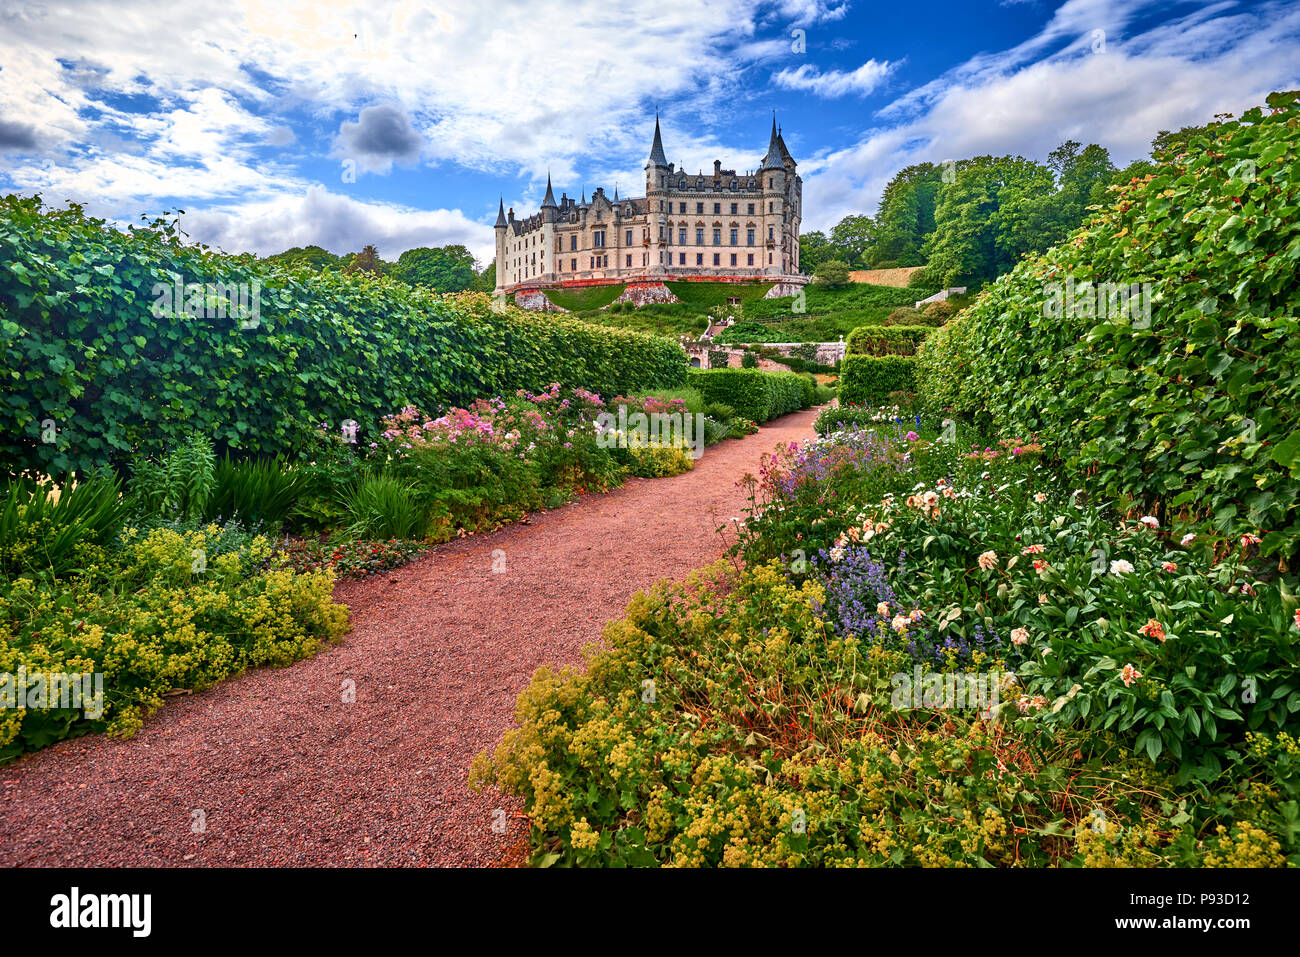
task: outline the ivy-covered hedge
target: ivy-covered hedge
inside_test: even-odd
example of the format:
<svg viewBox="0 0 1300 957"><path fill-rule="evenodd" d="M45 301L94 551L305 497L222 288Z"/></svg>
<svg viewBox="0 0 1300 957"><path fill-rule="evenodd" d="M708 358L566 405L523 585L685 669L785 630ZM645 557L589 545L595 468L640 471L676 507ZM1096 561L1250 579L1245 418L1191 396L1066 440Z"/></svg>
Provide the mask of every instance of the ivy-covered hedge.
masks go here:
<svg viewBox="0 0 1300 957"><path fill-rule="evenodd" d="M919 357L924 391L1001 435L1037 435L1076 469L1090 473L1090 486L1103 496L1131 495L1158 517L1208 523L1224 535L1258 534L1265 554L1293 556L1300 550L1300 219L1300 109L1295 92L1271 94L1267 105L1193 135L1178 155L1166 157L1155 173L1120 190L1113 204L1070 240L1022 264L987 288L959 320L928 340ZM1099 283L1148 285L1150 309L1133 316L1114 316L1108 294L1103 311L1094 293Z"/></svg>
<svg viewBox="0 0 1300 957"><path fill-rule="evenodd" d="M8 471L32 470L55 474L105 463L120 464L136 452L159 453L193 429L209 434L221 449L272 454L290 449L303 429L355 419L360 441L381 417L409 403L430 410L520 388L541 389L555 381L611 395L683 382L685 352L670 340L512 309L494 313L486 296L443 297L390 280L286 268L182 242L167 223L122 231L83 214L81 208L45 209L38 199L0 197L0 353L6 374L0 386L0 464ZM248 309L235 308L242 290Z"/></svg>
<svg viewBox="0 0 1300 957"><path fill-rule="evenodd" d="M839 399L842 405L857 404L861 405L883 402L891 391L913 391L915 387L915 358L908 356L882 356L846 355L840 365Z"/></svg>
<svg viewBox="0 0 1300 957"><path fill-rule="evenodd" d="M707 402L724 404L732 407L738 415L758 423L813 405L815 385L809 377L792 373L774 373L751 369L727 369L689 370L687 385L698 390Z"/></svg>
<svg viewBox="0 0 1300 957"><path fill-rule="evenodd" d="M934 329L928 326L898 325L890 326L874 325L856 327L846 339L846 354L881 355L913 355L919 346Z"/></svg>

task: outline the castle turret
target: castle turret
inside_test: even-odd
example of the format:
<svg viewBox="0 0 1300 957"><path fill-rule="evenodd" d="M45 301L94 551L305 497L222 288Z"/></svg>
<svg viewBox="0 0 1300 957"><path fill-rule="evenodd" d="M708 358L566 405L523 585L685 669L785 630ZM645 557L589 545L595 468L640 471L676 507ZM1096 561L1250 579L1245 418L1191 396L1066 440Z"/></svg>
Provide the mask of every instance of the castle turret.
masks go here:
<svg viewBox="0 0 1300 957"><path fill-rule="evenodd" d="M768 150L760 165L760 172L768 170L779 170L784 169L784 159L779 135L774 115Z"/></svg>
<svg viewBox="0 0 1300 957"><path fill-rule="evenodd" d="M652 146L649 159L645 168L658 167L667 168L669 165L663 147L658 115L656 112L656 122Z"/></svg>
<svg viewBox="0 0 1300 957"><path fill-rule="evenodd" d="M499 293L503 290L507 283L506 271L507 249L507 233L508 225L505 214L503 202L503 197L499 197L499 205L498 216L494 225L495 241L495 291Z"/></svg>

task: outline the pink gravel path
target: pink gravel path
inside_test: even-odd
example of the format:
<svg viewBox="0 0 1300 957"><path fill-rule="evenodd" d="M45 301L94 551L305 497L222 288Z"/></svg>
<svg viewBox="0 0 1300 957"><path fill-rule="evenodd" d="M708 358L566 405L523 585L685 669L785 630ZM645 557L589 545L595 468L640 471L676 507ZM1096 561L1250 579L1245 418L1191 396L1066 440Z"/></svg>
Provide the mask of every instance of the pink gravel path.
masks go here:
<svg viewBox="0 0 1300 957"><path fill-rule="evenodd" d="M402 569L336 587L336 597L351 606L353 629L340 645L284 669L253 671L200 694L172 698L132 740L91 737L65 741L0 769L0 865L159 866L214 865L488 865L501 861L527 832L516 801L495 794L471 795L465 781L474 754L495 744L512 721L514 700L539 665L581 662L580 649L622 612L631 595L664 577L678 578L720 556L725 544L715 529L741 513L746 491L735 483L778 443L809 437L814 410L778 419L752 437L711 447L692 472L670 478L639 480L504 529L441 546ZM507 834L491 830L497 808L508 813ZM505 551L506 572L491 572L493 550ZM341 702L344 681L355 681L355 703Z"/></svg>

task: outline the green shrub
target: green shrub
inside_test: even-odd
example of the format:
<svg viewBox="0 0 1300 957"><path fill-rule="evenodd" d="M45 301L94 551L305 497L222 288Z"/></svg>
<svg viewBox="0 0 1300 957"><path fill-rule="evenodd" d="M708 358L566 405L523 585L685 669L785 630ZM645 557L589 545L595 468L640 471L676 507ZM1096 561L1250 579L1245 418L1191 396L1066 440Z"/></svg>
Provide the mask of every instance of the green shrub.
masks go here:
<svg viewBox="0 0 1300 957"><path fill-rule="evenodd" d="M353 540L368 540L409 539L424 536L424 515L411 486L392 476L381 474L364 477L354 488L347 491L344 500L349 523L343 530L345 538Z"/></svg>
<svg viewBox="0 0 1300 957"><path fill-rule="evenodd" d="M900 325L909 326L922 324L922 311L911 307L904 307L892 310L881 325Z"/></svg>
<svg viewBox="0 0 1300 957"><path fill-rule="evenodd" d="M931 326L913 326L896 325L892 326L861 326L852 331L846 341L846 354L877 355L913 355L919 346L933 330Z"/></svg>
<svg viewBox="0 0 1300 957"><path fill-rule="evenodd" d="M113 477L96 477L74 486L66 483L57 493L52 483L10 479L0 504L0 575L45 574L62 577L84 560L89 560L94 556L86 549L108 545L116 535L126 514L126 507L121 500L119 482Z"/></svg>
<svg viewBox="0 0 1300 957"><path fill-rule="evenodd" d="M292 465L282 457L238 462L227 456L218 463L215 472L215 487L206 511L208 517L236 518L245 523L277 527L284 524L307 485L305 473Z"/></svg>
<svg viewBox="0 0 1300 957"><path fill-rule="evenodd" d="M741 368L758 368L758 355L751 351L747 350L742 354L741 363Z"/></svg>
<svg viewBox="0 0 1300 957"><path fill-rule="evenodd" d="M741 321L725 328L713 338L715 342L722 343L753 343L770 341L772 327L762 323Z"/></svg>
<svg viewBox="0 0 1300 957"><path fill-rule="evenodd" d="M925 318L932 321L932 324L939 325L944 323L954 316L958 310L955 304L946 300L927 303L921 312Z"/></svg>
<svg viewBox="0 0 1300 957"><path fill-rule="evenodd" d="M723 403L732 407L738 416L760 423L811 405L813 397L807 378L794 373L773 373L752 369L712 369L708 370L690 370L687 381L702 394L707 402Z"/></svg>
<svg viewBox="0 0 1300 957"><path fill-rule="evenodd" d="M1300 249L1300 217L1291 213L1300 184L1297 93L1269 95L1269 110L1256 109L1192 135L1177 154L1167 157L1152 174L1119 190L1112 204L1069 241L1021 264L987 288L959 320L966 330L925 345L926 383L943 378L942 366L962 368L952 405L985 427L1016 434L1037 434L1077 471L1089 473L1099 496L1134 496L1152 514L1178 516L1224 536L1261 534L1265 553L1291 557L1300 550L1300 287L1296 265ZM1100 282L1122 287L1149 283L1149 318L1113 315L1109 294L1096 303L1093 291Z"/></svg>
<svg viewBox="0 0 1300 957"><path fill-rule="evenodd" d="M156 462L146 459L137 462L128 493L132 505L141 515L174 517L181 520L202 518L206 514L216 483L216 462L211 440L206 436L195 433Z"/></svg>
<svg viewBox="0 0 1300 957"><path fill-rule="evenodd" d="M332 601L332 577L326 572L303 575L278 567L267 539L256 538L240 551L219 553L219 531L155 528L145 533L124 530L122 549L109 555L101 548L95 561L66 579L0 578L0 673L102 675L103 709L46 707L0 709L0 763L67 737L97 732L131 736L173 689L202 689L255 665L282 666L311 655L347 631L348 608ZM205 563L196 562L195 555L208 555Z"/></svg>
<svg viewBox="0 0 1300 957"><path fill-rule="evenodd" d="M894 391L912 392L915 387L915 361L913 357L888 356L846 355L842 362L838 394L841 404L880 404Z"/></svg>

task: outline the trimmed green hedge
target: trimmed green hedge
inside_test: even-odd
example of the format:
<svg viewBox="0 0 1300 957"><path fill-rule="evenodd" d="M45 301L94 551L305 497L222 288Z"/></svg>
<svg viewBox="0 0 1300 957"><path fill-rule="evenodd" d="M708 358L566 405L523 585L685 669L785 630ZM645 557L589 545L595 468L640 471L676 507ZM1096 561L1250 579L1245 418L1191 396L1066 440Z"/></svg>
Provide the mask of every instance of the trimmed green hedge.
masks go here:
<svg viewBox="0 0 1300 957"><path fill-rule="evenodd" d="M720 403L731 406L738 415L759 423L812 405L815 397L815 383L809 377L793 373L775 373L743 368L732 369L688 370L687 385L698 390L707 402Z"/></svg>
<svg viewBox="0 0 1300 957"><path fill-rule="evenodd" d="M918 347L934 329L932 327L900 325L890 326L871 325L855 328L846 339L846 354L878 355L898 355L909 356L915 354Z"/></svg>
<svg viewBox="0 0 1300 957"><path fill-rule="evenodd" d="M355 419L361 442L381 417L411 403L428 411L522 388L539 390L556 381L610 395L684 383L685 350L670 340L510 308L494 313L486 293L440 296L390 280L266 264L248 256L229 256L183 242L169 225L118 230L78 208L44 209L38 198L0 197L0 353L6 375L0 385L0 465L8 472L34 471L55 475L105 464L121 466L138 453L161 454L196 429L239 455L291 452L305 430ZM227 299L240 283L259 307L252 326L233 315ZM180 310L174 310L174 283L182 282Z"/></svg>
<svg viewBox="0 0 1300 957"><path fill-rule="evenodd" d="M883 402L889 393L896 391L913 391L915 387L915 358L908 356L884 356L846 355L841 363L839 389L838 393L841 404L877 404Z"/></svg>

